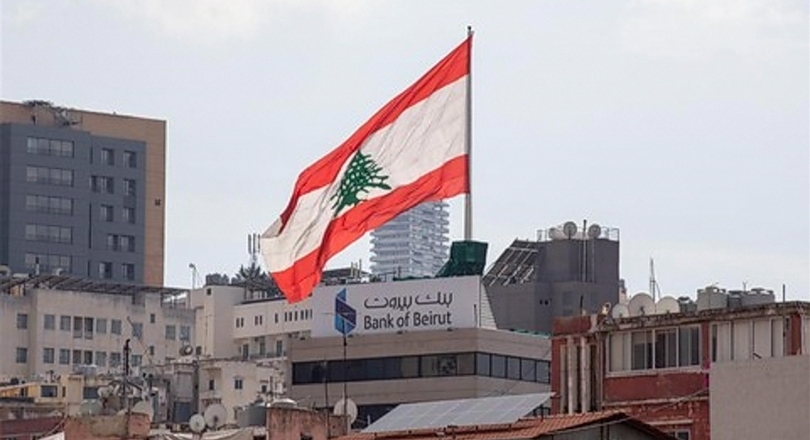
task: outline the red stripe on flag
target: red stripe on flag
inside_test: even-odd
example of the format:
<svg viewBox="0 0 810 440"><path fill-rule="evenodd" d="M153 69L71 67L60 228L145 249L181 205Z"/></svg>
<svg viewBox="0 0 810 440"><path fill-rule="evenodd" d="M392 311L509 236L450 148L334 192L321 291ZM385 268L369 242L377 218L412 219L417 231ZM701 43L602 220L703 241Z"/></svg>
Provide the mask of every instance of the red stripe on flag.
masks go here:
<svg viewBox="0 0 810 440"><path fill-rule="evenodd" d="M367 231L377 228L403 212L423 202L443 200L468 191L467 171L468 157L464 155L452 159L439 168L423 176L411 184L399 188L383 196L374 199L366 200L331 222L326 231L320 247L298 260L289 269L271 273L274 279L290 303L297 302L309 295L320 281L322 269L330 258L364 235Z"/></svg>
<svg viewBox="0 0 810 440"><path fill-rule="evenodd" d="M389 102L364 124L342 144L307 168L299 175L290 201L281 215L283 229L302 195L332 183L337 177L345 161L351 157L373 133L395 121L405 110L432 95L434 92L468 74L471 38L468 38L424 75L416 82Z"/></svg>

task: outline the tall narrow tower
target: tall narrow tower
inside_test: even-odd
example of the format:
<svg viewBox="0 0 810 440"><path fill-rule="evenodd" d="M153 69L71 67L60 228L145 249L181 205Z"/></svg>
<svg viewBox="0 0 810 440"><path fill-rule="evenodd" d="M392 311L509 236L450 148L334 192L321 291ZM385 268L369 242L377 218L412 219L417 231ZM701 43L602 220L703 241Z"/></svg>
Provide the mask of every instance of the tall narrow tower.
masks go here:
<svg viewBox="0 0 810 440"><path fill-rule="evenodd" d="M448 204L444 201L423 203L400 215L372 232L371 267L372 274L385 278L400 277L423 277L436 275L448 258L449 226Z"/></svg>

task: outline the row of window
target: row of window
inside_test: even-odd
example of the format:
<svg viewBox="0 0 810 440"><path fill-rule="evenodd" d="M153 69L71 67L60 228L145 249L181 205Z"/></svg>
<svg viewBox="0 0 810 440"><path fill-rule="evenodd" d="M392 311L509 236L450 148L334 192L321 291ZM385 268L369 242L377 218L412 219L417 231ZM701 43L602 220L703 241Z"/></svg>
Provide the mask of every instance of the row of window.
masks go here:
<svg viewBox="0 0 810 440"><path fill-rule="evenodd" d="M73 240L72 232L72 228L49 225L27 224L25 230L25 240L58 243L71 244Z"/></svg>
<svg viewBox="0 0 810 440"><path fill-rule="evenodd" d="M74 157L74 141L43 138L37 137L27 137L26 151L30 154L66 157ZM99 162L106 165L113 166L116 164L115 156L116 158L115 150L110 148L101 148L99 151ZM126 167L133 168L137 168L137 152L129 150L123 150L121 156L121 164ZM94 161L91 155L91 163Z"/></svg>
<svg viewBox="0 0 810 440"><path fill-rule="evenodd" d="M69 215L73 215L73 200L69 198L35 195L26 195L26 210L29 212L33 212L49 214Z"/></svg>
<svg viewBox="0 0 810 440"><path fill-rule="evenodd" d="M25 265L27 269L32 270L36 269L38 267L41 272L52 272L57 269L60 269L67 272L71 272L72 264L71 256L51 254L47 254L25 253Z"/></svg>
<svg viewBox="0 0 810 440"><path fill-rule="evenodd" d="M135 237L130 235L107 234L107 250L118 251L135 252Z"/></svg>
<svg viewBox="0 0 810 440"><path fill-rule="evenodd" d="M101 221L110 222L114 222L114 207L111 205L101 204L99 214ZM135 208L131 207L123 207L121 211L121 221L127 223L135 223L136 219L136 213Z"/></svg>
<svg viewBox="0 0 810 440"><path fill-rule="evenodd" d="M33 137L28 137L26 146L28 154L44 155L64 157L74 157L74 144L72 141L52 139Z"/></svg>
<svg viewBox="0 0 810 440"><path fill-rule="evenodd" d="M616 333L611 335L608 342L610 355L610 371L616 371L658 369L692 366L700 365L701 356L700 341L700 326L689 326L676 328L660 329Z"/></svg>
<svg viewBox="0 0 810 440"><path fill-rule="evenodd" d="M114 279L114 264L111 262L98 262L98 277L102 279ZM131 263L122 263L120 266L120 278L126 280L135 280L135 264Z"/></svg>
<svg viewBox="0 0 810 440"><path fill-rule="evenodd" d="M466 353L411 356L328 361L320 362L302 362L293 364L293 384L310 384L328 382L361 381L454 376L474 375L550 384L550 370L548 361L477 352Z"/></svg>
<svg viewBox="0 0 810 440"><path fill-rule="evenodd" d="M90 187L93 192L113 194L115 193L115 177L94 175L90 177ZM132 196L136 195L137 182L132 179L123 179L123 195Z"/></svg>
<svg viewBox="0 0 810 440"><path fill-rule="evenodd" d="M283 318L284 322L291 322L301 320L311 319L313 315L311 309L306 309L304 310L284 311ZM237 317L235 320L235 328L243 328L245 325L245 321L244 317ZM263 325L263 315L254 315L254 326L258 326ZM279 323L279 313L276 312L274 316L274 323Z"/></svg>
<svg viewBox="0 0 810 440"><path fill-rule="evenodd" d="M115 154L115 149L107 148L100 149L99 159L100 163L111 166L116 165ZM121 165L132 168L137 168L137 153L129 150L123 150L121 157ZM92 156L91 161L92 163Z"/></svg>
<svg viewBox="0 0 810 440"><path fill-rule="evenodd" d="M61 315L59 318L59 330L64 331L74 331L74 338L93 339L93 333L106 334L108 330L108 319L104 318L99 318ZM52 314L45 314L43 317L43 328L46 330L56 330L56 315ZM118 319L109 319L109 334L122 335L122 320ZM28 329L28 315L24 313L17 313L17 329ZM166 325L165 330L165 337L169 340L175 340L177 336L177 326L173 325ZM143 323L134 322L131 324L132 330L131 336L141 338L143 334ZM178 327L180 340L190 340L190 326L182 325ZM156 318L153 312L150 316L150 323L156 323Z"/></svg>
<svg viewBox="0 0 810 440"><path fill-rule="evenodd" d="M74 175L72 170L34 166L27 166L26 171L26 181L32 183L37 183L61 186L73 186Z"/></svg>
<svg viewBox="0 0 810 440"><path fill-rule="evenodd" d="M122 352L116 352L97 351L61 348L57 349L50 347L43 347L42 356L42 361L44 364L75 365L95 365L101 367L117 367L122 365ZM28 363L28 349L24 347L17 347L16 352L16 363ZM129 357L131 366L136 367L142 365L142 355L133 354Z"/></svg>

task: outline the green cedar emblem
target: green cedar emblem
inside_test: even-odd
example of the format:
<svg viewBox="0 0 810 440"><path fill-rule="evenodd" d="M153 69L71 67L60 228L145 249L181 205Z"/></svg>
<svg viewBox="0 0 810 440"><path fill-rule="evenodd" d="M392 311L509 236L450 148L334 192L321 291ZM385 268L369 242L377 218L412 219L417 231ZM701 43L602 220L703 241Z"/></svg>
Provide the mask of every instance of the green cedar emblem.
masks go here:
<svg viewBox="0 0 810 440"><path fill-rule="evenodd" d="M360 197L360 193L368 193L370 188L392 189L385 181L388 177L379 173L383 169L368 156L359 151L351 159L348 167L339 184L338 191L329 199L334 201L332 207L335 211L336 215L341 212L344 207L353 207L365 199Z"/></svg>

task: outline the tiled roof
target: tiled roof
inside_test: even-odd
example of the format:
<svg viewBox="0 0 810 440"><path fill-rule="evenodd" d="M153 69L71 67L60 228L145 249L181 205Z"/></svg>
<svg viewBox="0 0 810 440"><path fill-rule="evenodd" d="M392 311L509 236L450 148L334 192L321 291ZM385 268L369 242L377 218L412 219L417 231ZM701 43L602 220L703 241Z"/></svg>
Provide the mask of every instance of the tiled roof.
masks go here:
<svg viewBox="0 0 810 440"><path fill-rule="evenodd" d="M630 417L619 411L604 411L569 415L559 415L522 419L510 424L476 425L455 427L451 426L439 429L426 429L369 433L358 432L340 438L337 440L433 440L447 438L454 440L509 440L532 439L545 435L601 423L605 424L624 423L651 434L653 438L664 439L673 438L651 426Z"/></svg>

